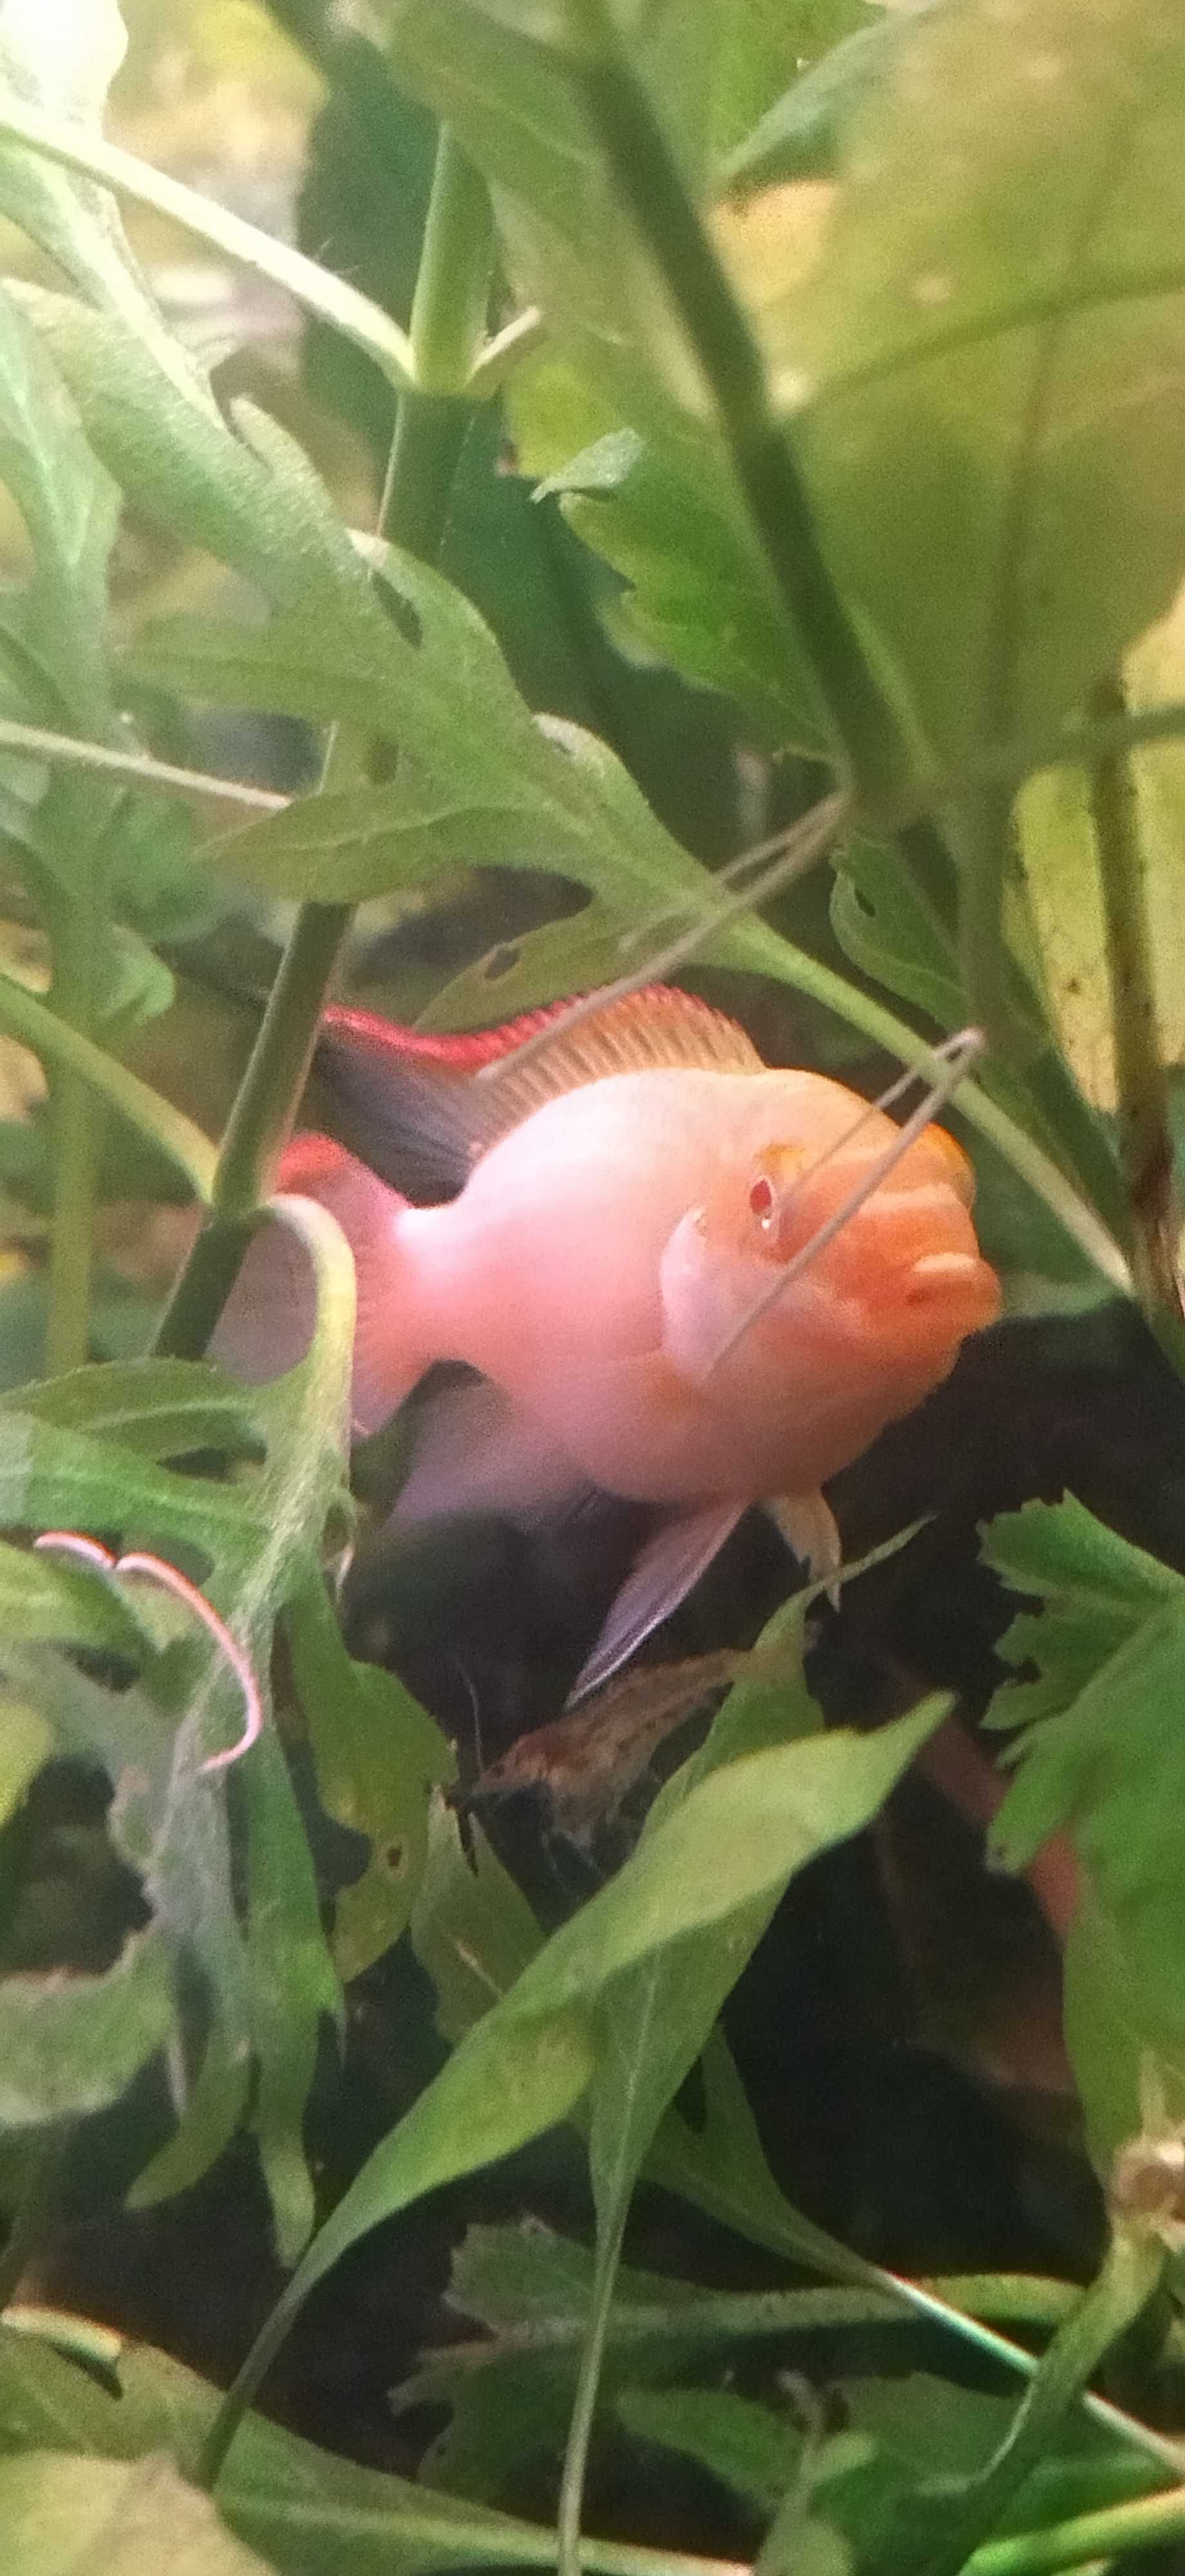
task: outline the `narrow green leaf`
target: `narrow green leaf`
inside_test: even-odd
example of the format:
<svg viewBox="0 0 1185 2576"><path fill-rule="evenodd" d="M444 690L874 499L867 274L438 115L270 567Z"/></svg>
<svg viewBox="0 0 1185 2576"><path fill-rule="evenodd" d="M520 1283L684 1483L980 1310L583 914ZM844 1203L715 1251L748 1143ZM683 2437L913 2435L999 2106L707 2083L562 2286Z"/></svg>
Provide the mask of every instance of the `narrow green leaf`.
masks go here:
<svg viewBox="0 0 1185 2576"><path fill-rule="evenodd" d="M817 1852L863 1827L944 1711L945 1702L928 1702L908 1717L866 1739L839 1733L744 1757L699 1784L632 1857L615 1880L544 1946L507 1996L469 2029L445 2067L361 2170L314 2242L243 2368L212 2446L211 2465L230 2439L245 2390L249 2395L309 2291L361 2235L430 2189L509 2151L572 2111L597 2067L597 2006L613 1976L669 1946L680 1934L723 1921L748 1901L772 1891Z"/></svg>

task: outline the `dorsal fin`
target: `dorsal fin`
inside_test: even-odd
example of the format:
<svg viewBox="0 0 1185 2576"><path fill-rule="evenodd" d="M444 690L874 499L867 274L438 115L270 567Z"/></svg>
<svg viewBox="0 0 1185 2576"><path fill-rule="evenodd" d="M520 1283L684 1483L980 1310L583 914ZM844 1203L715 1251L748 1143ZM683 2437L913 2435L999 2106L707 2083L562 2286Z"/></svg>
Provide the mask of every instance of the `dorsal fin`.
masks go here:
<svg viewBox="0 0 1185 2576"><path fill-rule="evenodd" d="M578 1020L568 1022L569 1000L534 1011L492 1030L443 1036L405 1028L367 1011L336 1007L325 1012L315 1064L343 1111L349 1145L391 1186L430 1204L455 1195L488 1148L552 1098L608 1076L643 1070L689 1068L755 1072L763 1063L744 1031L724 1013L678 988L655 985L599 1005L590 995Z"/></svg>
<svg viewBox="0 0 1185 2576"><path fill-rule="evenodd" d="M550 1099L608 1076L657 1069L689 1069L755 1072L763 1070L762 1060L743 1029L724 1013L680 988L654 985L582 1010L582 1016L563 1026L570 1002L533 1016L535 1027L518 1024L512 1046L490 1051L472 1088L487 1098L500 1135L506 1133ZM561 1023L555 1036L548 1034L551 1022ZM491 1138L483 1113L483 1132Z"/></svg>
<svg viewBox="0 0 1185 2576"><path fill-rule="evenodd" d="M315 1064L344 1113L348 1144L391 1186L430 1204L455 1195L488 1148L552 1098L608 1076L644 1070L688 1068L756 1072L763 1063L744 1031L724 1013L678 988L655 985L602 1004L585 996L579 1020L566 1021L573 1006L567 999L487 1031L442 1035L407 1029L367 1011L336 1007L325 1012Z"/></svg>

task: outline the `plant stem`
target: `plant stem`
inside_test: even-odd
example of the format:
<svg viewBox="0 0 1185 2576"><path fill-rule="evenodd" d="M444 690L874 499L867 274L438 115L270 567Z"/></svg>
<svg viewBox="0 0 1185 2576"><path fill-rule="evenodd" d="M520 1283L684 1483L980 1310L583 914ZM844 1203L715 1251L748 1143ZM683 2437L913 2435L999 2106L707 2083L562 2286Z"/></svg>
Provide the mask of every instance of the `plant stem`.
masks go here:
<svg viewBox="0 0 1185 2576"><path fill-rule="evenodd" d="M957 2484L937 2480L919 2500L926 2513L916 2557L917 2576L958 2576L983 2534L990 2531L1045 2450L1062 2419L1081 2398L1094 2371L1113 2342L1135 2321L1163 2277L1165 2253L1158 2241L1118 2227L1112 2237L1100 2271L1054 2335L1017 2410L1008 2434L982 2472Z"/></svg>
<svg viewBox="0 0 1185 2576"><path fill-rule="evenodd" d="M212 1195L215 1164L214 1149L195 1123L111 1056L51 1010L46 1003L12 977L0 971L0 1029L53 1065L62 1065L79 1075L93 1091L108 1102L139 1132L155 1144L187 1178L196 1195L207 1203Z"/></svg>
<svg viewBox="0 0 1185 2576"><path fill-rule="evenodd" d="M103 1117L95 1094L73 1067L60 1066L50 1079L53 1193L48 1269L45 1362L48 1375L59 1375L83 1364L88 1357L94 1221ZM69 896L54 900L49 925L54 974L46 1006L90 1042L94 1040L97 1015L96 949L104 913L101 831L88 852L90 863ZM81 784L52 782L49 798L62 797L64 815L77 809Z"/></svg>
<svg viewBox="0 0 1185 2576"><path fill-rule="evenodd" d="M424 395L457 399L463 422L467 420L473 366L483 346L495 249L487 184L457 143L447 123L440 130L410 323L416 390Z"/></svg>
<svg viewBox="0 0 1185 2576"><path fill-rule="evenodd" d="M575 2389L564 2456L557 2514L557 2576L581 2576L583 2556L582 2514L588 2458L629 2203L628 2190L618 2211L603 2231L600 2220L590 2308L581 2344Z"/></svg>
<svg viewBox="0 0 1185 2576"><path fill-rule="evenodd" d="M487 190L459 151L447 127L440 134L411 325L417 385L401 392L379 516L379 533L431 562L440 550L456 470L474 405L463 391L484 331L492 255L492 221ZM193 1358L205 1350L235 1275L258 1208L270 1189L272 1168L297 1114L320 1019L354 912L349 904L312 901L299 911L230 1117L215 1176L210 1215L178 1279L155 1341L157 1353ZM342 741L335 729L329 740L320 785L332 785L342 760ZM433 391L419 390L421 361Z"/></svg>
<svg viewBox="0 0 1185 2576"><path fill-rule="evenodd" d="M8 2307L16 2294L54 2202L58 2176L68 2132L59 2128L31 2154L25 2179L0 2255L0 2313Z"/></svg>
<svg viewBox="0 0 1185 2576"><path fill-rule="evenodd" d="M1109 2565L1116 2556L1152 2548L1185 2535L1185 2485L1170 2490L1091 2512L1039 2531L1017 2534L977 2549L967 2563L966 2576L1055 2576L1055 2571Z"/></svg>
<svg viewBox="0 0 1185 2576"><path fill-rule="evenodd" d="M159 761L137 751L127 751L7 719L0 719L0 749L11 749L46 761L51 765L115 777L134 786L188 796L198 801L244 808L252 812L268 814L284 811L292 800L288 796Z"/></svg>
<svg viewBox="0 0 1185 2576"><path fill-rule="evenodd" d="M55 163L132 197L281 287L304 307L364 350L394 385L402 387L414 378L414 359L407 335L382 307L321 264L118 146L68 120L49 117L15 99L10 89L0 106L0 135L26 146Z"/></svg>
<svg viewBox="0 0 1185 2576"><path fill-rule="evenodd" d="M102 1123L94 1092L76 1071L60 1070L51 1082L53 1199L47 1279L45 1370L52 1377L82 1365L88 1357L93 1250L93 1229Z"/></svg>
<svg viewBox="0 0 1185 2576"><path fill-rule="evenodd" d="M1118 747L1099 754L1091 769L1090 798L1105 923L1121 1154L1133 1225L1131 1257L1137 1295L1151 1325L1163 1335L1179 1368L1185 1355L1185 1321L1176 1253L1182 1218L1175 1191L1167 1076L1158 1041L1157 1013L1134 776L1129 753ZM1091 693L1090 716L1102 724L1127 714L1120 678L1109 675Z"/></svg>
<svg viewBox="0 0 1185 2576"><path fill-rule="evenodd" d="M658 268L708 389L756 535L807 656L854 784L875 806L900 785L901 754L897 730L826 563L784 427L771 407L761 353L621 41L605 0L569 0L570 16L585 45L574 66L585 106L618 187Z"/></svg>

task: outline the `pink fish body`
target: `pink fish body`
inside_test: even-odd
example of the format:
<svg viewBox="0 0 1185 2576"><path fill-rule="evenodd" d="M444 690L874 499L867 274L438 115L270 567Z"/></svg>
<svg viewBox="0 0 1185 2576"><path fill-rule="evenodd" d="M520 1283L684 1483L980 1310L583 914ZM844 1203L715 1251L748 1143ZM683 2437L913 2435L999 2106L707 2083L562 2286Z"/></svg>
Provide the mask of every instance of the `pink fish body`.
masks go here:
<svg viewBox="0 0 1185 2576"><path fill-rule="evenodd" d="M800 1555L833 1572L839 1556L820 1486L948 1375L964 1338L999 1313L999 1284L975 1241L967 1160L943 1131L930 1126L771 1302L768 1293L895 1142L893 1122L842 1086L812 1072L767 1070L739 1027L690 996L658 987L608 1006L548 1041L546 1013L476 1040L424 1040L357 1012L328 1015L326 1049L371 1120L430 1131L464 1183L456 1195L419 1207L325 1137L298 1137L283 1161L280 1186L312 1194L336 1214L353 1246L359 1283L354 1395L357 1426L376 1428L436 1361L465 1362L486 1384L432 1408L402 1507L415 1513L558 1498L588 1485L670 1509L622 1596L580 1686L605 1678L685 1591L748 1504L766 1502ZM308 1336L307 1312L280 1326L273 1236L252 1246L221 1330L219 1352L250 1374L272 1374Z"/></svg>

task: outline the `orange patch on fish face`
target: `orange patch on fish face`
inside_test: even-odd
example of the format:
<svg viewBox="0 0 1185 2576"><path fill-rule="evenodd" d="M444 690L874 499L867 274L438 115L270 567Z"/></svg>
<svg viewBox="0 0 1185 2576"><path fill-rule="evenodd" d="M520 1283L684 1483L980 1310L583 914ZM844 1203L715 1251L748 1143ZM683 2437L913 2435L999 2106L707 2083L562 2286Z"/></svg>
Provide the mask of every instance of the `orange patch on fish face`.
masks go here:
<svg viewBox="0 0 1185 2576"><path fill-rule="evenodd" d="M819 1254L819 1274L841 1299L850 1300L887 1359L932 1367L936 1381L950 1366L964 1337L996 1320L1000 1310L1000 1289L995 1273L981 1255L970 1213L974 1179L959 1146L941 1130L931 1129L915 1141ZM841 1210L846 1196L864 1179L884 1149L883 1139L872 1133L818 1167L791 1196L783 1238L788 1259L810 1235Z"/></svg>
<svg viewBox="0 0 1185 2576"><path fill-rule="evenodd" d="M893 1146L897 1133L888 1118L871 1113L829 1143L776 1142L759 1150L740 1189L718 1191L708 1217L709 1229L762 1278L802 1261L801 1278L811 1281L814 1307L830 1305L835 1336L859 1350L864 1360L946 1374L965 1335L996 1320L1000 1304L998 1280L981 1256L969 1212L974 1194L974 1175L961 1147L944 1130L932 1126L911 1144L864 1199L845 1216L845 1207ZM787 1317L796 1281L787 1286ZM829 1240L824 1232L842 1218Z"/></svg>

